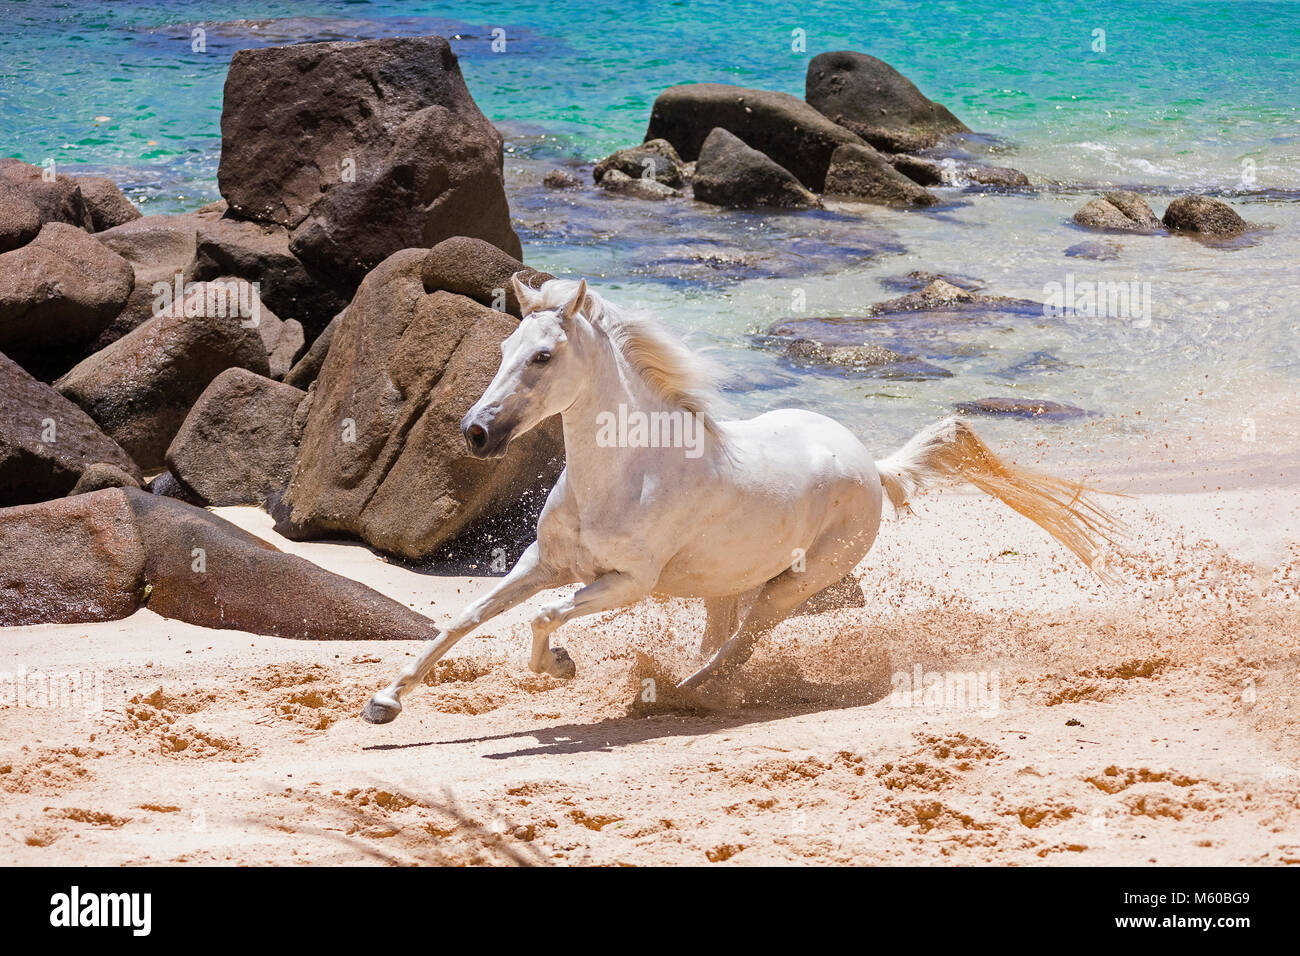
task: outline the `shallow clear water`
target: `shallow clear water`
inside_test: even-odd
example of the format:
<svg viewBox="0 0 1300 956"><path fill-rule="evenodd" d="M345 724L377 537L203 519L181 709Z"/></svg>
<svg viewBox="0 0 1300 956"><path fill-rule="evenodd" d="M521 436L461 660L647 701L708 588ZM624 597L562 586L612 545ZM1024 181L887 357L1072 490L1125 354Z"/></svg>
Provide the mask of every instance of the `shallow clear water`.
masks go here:
<svg viewBox="0 0 1300 956"><path fill-rule="evenodd" d="M272 42L436 32L451 35L472 93L507 135L510 196L530 264L592 276L616 300L653 309L719 358L739 411L794 404L825 409L851 424L882 451L955 402L990 395L1025 395L1067 402L1093 413L1091 435L1140 436L1162 418L1235 436L1247 417L1278 433L1294 431L1285 409L1300 369L1295 303L1300 252L1300 4L1263 2L947 3L677 3L634 6L590 3L182 2L167 3L6 2L0 42L0 146L7 155L109 173L149 211L188 209L216 197L221 89L232 50ZM801 93L809 55L847 47L887 59L982 134L966 148L1026 171L1042 191L1015 196L943 190L948 205L922 213L846 207L785 217L726 212L685 202L661 205L541 189L540 176L555 165L581 164L641 139L654 95L674 82L715 80ZM982 279L986 292L1041 301L1054 283L1101 281L1150 283L1150 322L1012 314L942 328L924 321L887 330L889 347L914 352L949 375L918 380L817 373L792 366L755 336L788 317L863 315L869 305L900 293L894 280L914 269ZM1071 226L1071 212L1108 184L1145 189L1158 215L1173 194L1206 190L1231 200L1245 218L1268 228L1226 248L1173 237L1102 237ZM1000 437L1066 433L1079 425L1013 421L990 426ZM1065 254L1078 243L1105 243L1105 261ZM490 50L493 28L505 29L506 53ZM794 30L806 31L808 53L791 51ZM196 27L204 30L205 52L191 48Z"/></svg>

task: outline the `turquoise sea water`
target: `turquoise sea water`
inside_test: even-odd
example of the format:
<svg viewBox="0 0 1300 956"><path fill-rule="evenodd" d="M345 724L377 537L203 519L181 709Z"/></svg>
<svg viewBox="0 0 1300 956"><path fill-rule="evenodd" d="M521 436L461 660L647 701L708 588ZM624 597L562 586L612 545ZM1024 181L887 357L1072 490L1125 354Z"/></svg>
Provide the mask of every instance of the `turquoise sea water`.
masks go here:
<svg viewBox="0 0 1300 956"><path fill-rule="evenodd" d="M484 112L507 133L507 186L530 263L590 275L615 297L654 309L725 360L742 411L789 403L826 408L886 445L957 401L992 394L1022 394L1068 401L1096 413L1092 423L1111 436L1144 435L1131 406L1175 408L1208 426L1237 431L1246 415L1266 420L1300 371L1295 310L1300 229L1300 3L1209 0L1008 3L1002 2L728 3L428 2L12 2L0 2L0 152L34 162L113 175L147 211L181 211L215 198L222 84L233 49L270 43L434 32L451 36L471 90ZM838 208L801 217L758 217L678 204L673 210L598 196L567 200L536 185L545 169L588 162L642 138L654 95L676 82L717 80L802 94L806 62L816 52L846 48L867 51L890 62L981 134L966 147L1026 171L1043 190L1019 197L945 190L946 205L929 214ZM1151 283L1152 323L1025 319L931 331L900 342L950 373L941 378L906 381L809 374L759 347L754 334L788 315L799 291L811 315L852 315L897 292L895 279L914 269L974 275L993 293L1041 300L1049 284L1075 278ZM1067 247L1099 239L1068 224L1070 213L1106 184L1147 190L1158 215L1174 194L1205 190L1232 200L1244 217L1268 229L1227 250L1171 237L1108 238L1113 254L1103 261L1066 256ZM1054 426L998 423L1004 436ZM505 52L490 48L497 29L505 31Z"/></svg>

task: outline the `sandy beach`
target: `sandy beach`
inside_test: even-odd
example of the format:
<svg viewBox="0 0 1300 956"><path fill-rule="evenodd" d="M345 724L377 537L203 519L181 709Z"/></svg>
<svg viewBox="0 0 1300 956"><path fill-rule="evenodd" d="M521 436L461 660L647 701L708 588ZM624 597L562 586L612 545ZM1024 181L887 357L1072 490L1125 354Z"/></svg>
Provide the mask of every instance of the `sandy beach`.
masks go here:
<svg viewBox="0 0 1300 956"><path fill-rule="evenodd" d="M1035 526L987 498L954 487L919 500L915 516L887 518L876 546L859 569L868 605L788 620L709 710L672 700L671 685L693 665L703 614L692 602L656 602L570 624L557 635L579 665L568 683L526 669L527 605L462 642L393 724L374 728L356 717L363 702L417 649L410 641L298 642L184 625L143 610L121 622L8 630L0 672L74 675L101 689L47 708L39 697L0 709L3 862L24 864L303 863L598 864L942 863L1175 865L1300 863L1300 735L1295 728L1300 495L1293 484L1155 493L1135 476L1115 509L1131 527L1133 546L1112 564L1119 582L1107 590ZM443 621L493 579L427 575L381 560L359 544L283 541L260 510L228 507L217 513L289 550ZM920 671L975 692L905 696Z"/></svg>

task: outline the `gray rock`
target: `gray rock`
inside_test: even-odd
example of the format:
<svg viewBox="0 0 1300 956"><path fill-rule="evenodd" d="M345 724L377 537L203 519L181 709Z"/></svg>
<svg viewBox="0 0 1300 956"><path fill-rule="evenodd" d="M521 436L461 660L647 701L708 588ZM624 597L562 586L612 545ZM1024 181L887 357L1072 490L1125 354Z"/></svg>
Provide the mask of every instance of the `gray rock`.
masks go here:
<svg viewBox="0 0 1300 956"><path fill-rule="evenodd" d="M722 128L715 128L701 147L692 182L694 195L697 200L717 205L742 208L765 207L806 208L820 206L820 200L801 183L798 178L760 151L749 146L738 137Z"/></svg>
<svg viewBox="0 0 1300 956"><path fill-rule="evenodd" d="M825 184L826 196L903 206L922 207L938 204L940 199L895 169L884 156L868 145L847 144L837 148L832 157Z"/></svg>
<svg viewBox="0 0 1300 956"><path fill-rule="evenodd" d="M970 131L967 127L943 106L927 98L905 77L886 63L872 56L851 51L822 53L811 60L807 71L805 95L807 102L834 122L849 129L877 148L891 152L912 152L932 146L950 134Z"/></svg>
<svg viewBox="0 0 1300 956"><path fill-rule="evenodd" d="M832 154L839 145L863 142L857 135L832 122L811 106L787 94L712 83L673 86L659 95L654 104L645 140L665 139L685 161L697 160L704 143L716 127L726 130L797 177L804 186L818 193L822 190Z"/></svg>
<svg viewBox="0 0 1300 956"><path fill-rule="evenodd" d="M955 407L961 414L970 414L1052 420L1056 421L1067 420L1087 416L1088 412L1076 406L1052 401L1013 397L990 397L976 400L957 403Z"/></svg>
<svg viewBox="0 0 1300 956"><path fill-rule="evenodd" d="M1073 222L1087 228L1109 231L1152 233L1160 230L1161 224L1143 198L1139 194L1129 191L1113 191L1091 201L1074 213Z"/></svg>
<svg viewBox="0 0 1300 956"><path fill-rule="evenodd" d="M1177 198L1168 205L1162 221L1170 231L1195 234L1218 239L1236 237L1252 228L1232 208L1222 201L1206 196L1194 195Z"/></svg>
<svg viewBox="0 0 1300 956"><path fill-rule="evenodd" d="M554 169L547 172L543 178L543 185L551 189L572 189L581 187L582 183L579 178L564 170Z"/></svg>

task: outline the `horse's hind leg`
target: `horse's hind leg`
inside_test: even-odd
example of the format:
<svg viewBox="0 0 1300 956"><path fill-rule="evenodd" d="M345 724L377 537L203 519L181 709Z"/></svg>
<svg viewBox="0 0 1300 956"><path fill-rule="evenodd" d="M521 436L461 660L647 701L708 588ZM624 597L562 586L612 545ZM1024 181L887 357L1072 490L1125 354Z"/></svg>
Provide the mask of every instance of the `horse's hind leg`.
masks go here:
<svg viewBox="0 0 1300 956"><path fill-rule="evenodd" d="M425 644L416 660L402 669L392 683L374 695L363 710L362 717L370 723L386 723L394 719L401 710L400 696L419 683L436 662L461 638L483 623L517 605L540 591L570 582L572 578L547 567L541 563L538 544L534 541L507 575L494 589L465 608L436 639Z"/></svg>
<svg viewBox="0 0 1300 956"><path fill-rule="evenodd" d="M711 679L732 674L750 658L758 641L811 596L840 580L862 558L854 536L845 538L835 537L809 549L803 571L788 569L763 585L756 601L735 635L726 640L706 664L677 686L684 690L694 688Z"/></svg>
<svg viewBox="0 0 1300 956"><path fill-rule="evenodd" d="M715 654L720 647L735 633L738 623L739 595L705 600L706 624L700 648L701 656L708 658Z"/></svg>

